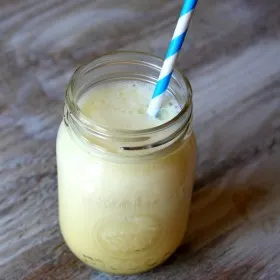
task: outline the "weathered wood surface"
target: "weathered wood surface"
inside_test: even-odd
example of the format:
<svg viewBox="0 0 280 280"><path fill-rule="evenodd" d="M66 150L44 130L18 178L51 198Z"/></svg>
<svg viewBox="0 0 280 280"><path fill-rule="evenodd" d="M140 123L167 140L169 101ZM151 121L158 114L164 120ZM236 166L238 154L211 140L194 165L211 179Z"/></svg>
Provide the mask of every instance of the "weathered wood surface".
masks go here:
<svg viewBox="0 0 280 280"><path fill-rule="evenodd" d="M199 148L198 173L193 201L190 227L184 245L167 263L152 272L137 276L119 278L95 272L91 279L190 279L216 280L233 279L280 279L280 15L280 2L271 0L201 0L199 4L178 64L190 78L194 89L195 127ZM18 1L2 0L0 4L0 124L1 174L0 187L0 279L11 280L30 279L89 279L91 271L75 258L65 245L59 232L57 217L57 195L55 153L55 136L62 114L64 88L75 66L106 52L121 49L140 50L163 56L174 26L182 1L146 0L93 1L85 0L50 0L46 1L30 0Z"/></svg>

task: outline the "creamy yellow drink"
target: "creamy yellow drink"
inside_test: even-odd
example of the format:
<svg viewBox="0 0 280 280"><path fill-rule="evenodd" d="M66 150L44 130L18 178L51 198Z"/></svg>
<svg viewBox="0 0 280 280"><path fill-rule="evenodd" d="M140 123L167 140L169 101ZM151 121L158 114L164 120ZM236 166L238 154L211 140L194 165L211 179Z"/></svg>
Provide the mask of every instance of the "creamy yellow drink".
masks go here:
<svg viewBox="0 0 280 280"><path fill-rule="evenodd" d="M194 137L191 133L174 142L147 155L140 150L132 156L122 155L122 149L117 149L116 141L106 142L101 150L95 149L95 145L100 146L103 140L97 137L87 137L83 139L62 121L57 138L57 155L60 227L64 238L69 247L78 258L93 268L116 274L129 274L141 272L151 269L166 260L180 244L186 231L193 182L196 150ZM172 95L167 96L158 118L149 117L146 112L153 90L154 85L136 80L103 82L96 85L80 98L78 105L82 113L94 123L111 130L123 130L136 131L156 127L169 121L177 115L180 109L178 103ZM165 129L161 131L160 139L164 138Z"/></svg>

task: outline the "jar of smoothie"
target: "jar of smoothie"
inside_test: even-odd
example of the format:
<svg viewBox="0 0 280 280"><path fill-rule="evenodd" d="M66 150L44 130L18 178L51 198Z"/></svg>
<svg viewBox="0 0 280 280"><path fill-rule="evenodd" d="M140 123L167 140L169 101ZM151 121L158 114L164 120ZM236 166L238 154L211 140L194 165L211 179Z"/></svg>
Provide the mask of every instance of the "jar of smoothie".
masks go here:
<svg viewBox="0 0 280 280"><path fill-rule="evenodd" d="M83 262L96 269L115 274L132 274L146 271L165 261L179 246L186 232L194 177L196 150L195 140L192 130L192 97L190 84L180 72L175 70L159 114L155 118L147 115L146 111L162 65L162 60L144 53L126 52L118 52L99 58L80 68L74 73L66 92L64 118L59 129L57 139L57 161L60 228L64 238L71 251Z"/></svg>

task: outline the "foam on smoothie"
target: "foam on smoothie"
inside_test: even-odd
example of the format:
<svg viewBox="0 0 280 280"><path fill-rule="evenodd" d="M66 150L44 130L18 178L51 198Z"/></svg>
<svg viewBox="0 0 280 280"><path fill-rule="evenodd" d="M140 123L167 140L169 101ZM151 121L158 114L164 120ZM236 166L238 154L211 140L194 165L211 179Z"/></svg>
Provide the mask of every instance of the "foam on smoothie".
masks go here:
<svg viewBox="0 0 280 280"><path fill-rule="evenodd" d="M148 116L146 112L154 90L154 85L146 82L127 80L129 81L114 81L105 83L97 84L80 99L79 105L83 113L99 125L109 128L114 129L136 130L145 129L157 126L169 121L179 113L180 108L175 98L170 94L166 95L160 111L157 118Z"/></svg>

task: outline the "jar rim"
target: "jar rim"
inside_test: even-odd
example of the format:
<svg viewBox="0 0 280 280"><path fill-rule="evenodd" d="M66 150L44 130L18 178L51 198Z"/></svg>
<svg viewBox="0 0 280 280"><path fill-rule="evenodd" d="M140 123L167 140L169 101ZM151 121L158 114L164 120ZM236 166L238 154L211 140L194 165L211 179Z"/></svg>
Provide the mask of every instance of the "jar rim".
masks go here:
<svg viewBox="0 0 280 280"><path fill-rule="evenodd" d="M87 67L91 67L96 68L99 66L104 65L112 59L112 56L124 55L133 55L136 57L144 57L146 60L141 60L136 58L132 59L127 58L126 60L118 60L114 63L119 63L127 61L132 61L137 62L151 66L160 69L163 63L163 59L145 52L135 51L115 51L101 56L96 58L89 62L83 64L78 67L74 72L67 87L65 95L66 105L68 108L72 118L74 118L76 122L82 124L89 131L99 132L102 135L114 134L122 136L131 136L135 135L140 136L159 132L163 130L167 129L175 124L182 119L190 107L192 107L192 88L190 83L187 77L179 70L175 66L172 76L174 78L179 77L182 82L183 80L183 85L188 93L186 101L178 114L168 121L164 123L154 127L145 129L136 130L120 129L113 129L100 125L90 118L85 115L75 101L72 93L75 81L79 76L81 74L85 71ZM159 63L157 64L148 62L149 59L153 61Z"/></svg>

